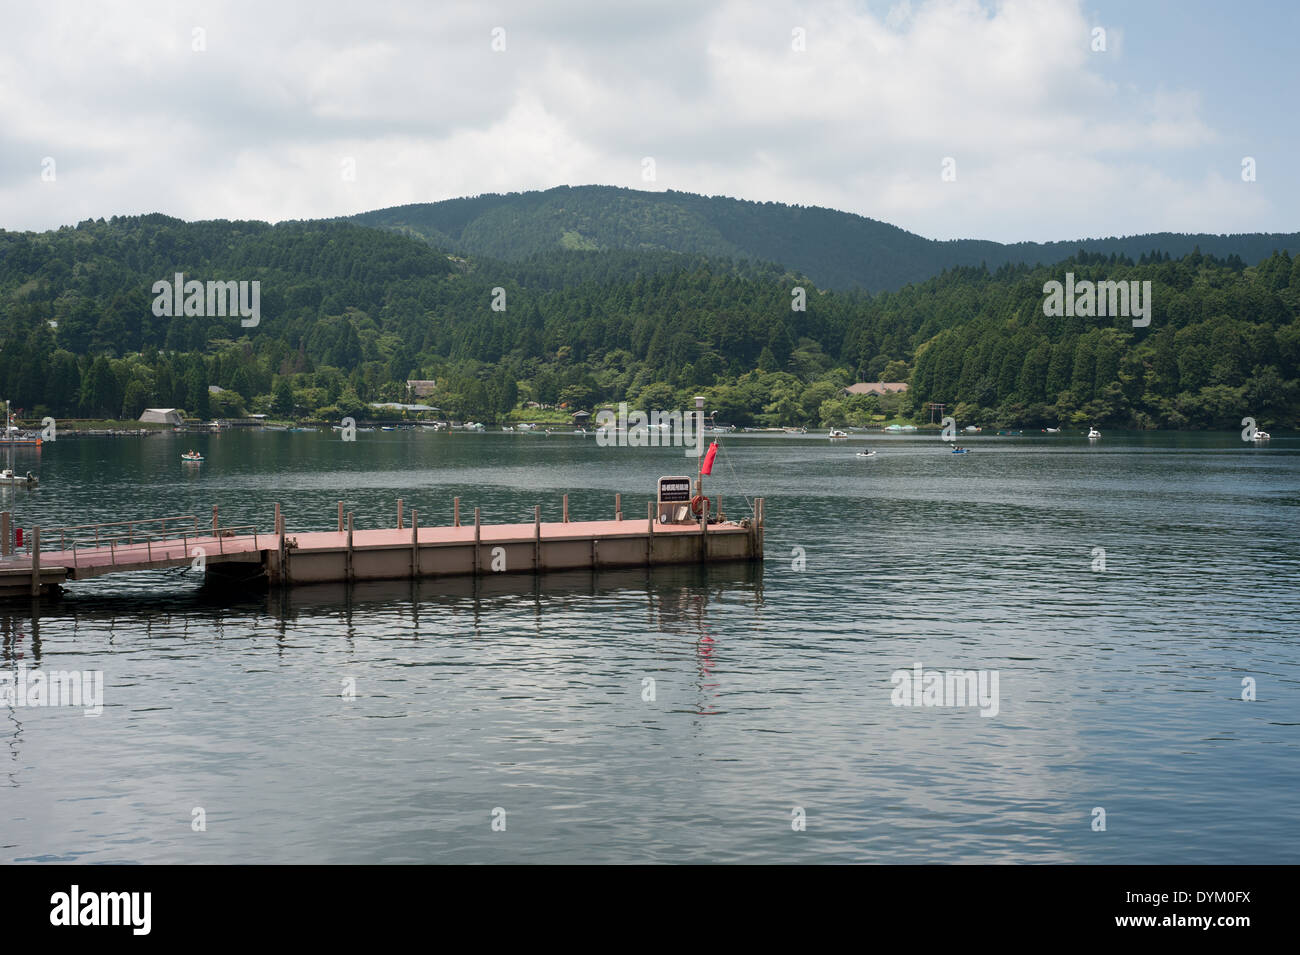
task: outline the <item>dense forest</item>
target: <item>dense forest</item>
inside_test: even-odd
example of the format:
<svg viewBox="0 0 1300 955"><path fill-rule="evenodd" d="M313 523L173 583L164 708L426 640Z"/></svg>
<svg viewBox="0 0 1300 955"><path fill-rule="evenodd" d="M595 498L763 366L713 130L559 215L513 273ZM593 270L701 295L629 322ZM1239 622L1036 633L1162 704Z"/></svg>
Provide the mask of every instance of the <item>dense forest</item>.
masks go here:
<svg viewBox="0 0 1300 955"><path fill-rule="evenodd" d="M33 416L135 418L147 406L177 407L202 418L260 412L287 417L372 416L370 402L408 401L407 379L436 379L438 389L425 400L454 417L496 421L536 414L529 402L573 410L624 400L645 409L688 408L695 393L705 394L720 420L742 425L858 425L898 417L928 420L927 403L942 401L962 425L1025 426L1090 423L1109 426L1237 428L1246 414L1266 427L1294 427L1300 411L1300 258L1279 251L1252 265L1240 256L1094 253L1083 250L1054 265L962 266L892 292L832 291L781 265L694 252L556 249L511 261L437 250L426 241L349 222L195 222L154 215L97 220L41 234L0 232L0 394ZM1080 279L1151 281L1153 309L1149 327L1135 329L1128 318L1045 317L1043 285L1071 271ZM196 280L261 281L261 324L244 329L237 318L157 317L151 309L153 284L179 273ZM900 399L843 395L854 380L908 380L912 388ZM806 310L792 309L794 288L806 290Z"/></svg>
<svg viewBox="0 0 1300 955"><path fill-rule="evenodd" d="M1165 233L1044 243L1002 243L971 239L934 241L883 222L832 209L714 197L672 191L654 192L604 186L561 187L544 191L485 195L375 210L352 217L352 221L422 237L440 249L510 261L561 249L642 252L658 250L729 259L779 262L806 275L823 288L841 290L860 288L874 292L894 290L962 266L997 268L1009 264L1052 264L1079 251L1137 259L1154 248L1179 258L1196 250L1225 259L1234 254L1253 264L1278 250L1300 253L1300 233L1231 235Z"/></svg>

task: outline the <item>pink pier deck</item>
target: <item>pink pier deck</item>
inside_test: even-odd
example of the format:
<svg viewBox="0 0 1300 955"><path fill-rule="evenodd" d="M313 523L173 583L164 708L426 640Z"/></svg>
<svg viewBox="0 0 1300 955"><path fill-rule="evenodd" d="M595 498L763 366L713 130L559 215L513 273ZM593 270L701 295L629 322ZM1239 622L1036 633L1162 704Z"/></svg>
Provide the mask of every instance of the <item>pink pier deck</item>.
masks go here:
<svg viewBox="0 0 1300 955"><path fill-rule="evenodd" d="M286 585L445 576L521 573L762 559L764 507L760 498L753 519L705 524L662 524L650 519L561 522L414 527L297 532L262 532L250 527L199 531L165 537L140 531L149 521L134 522L130 539L75 541L69 546L67 532L55 531L36 536L35 548L0 558L0 596L36 595L59 584L117 573L199 565L209 575L240 582Z"/></svg>

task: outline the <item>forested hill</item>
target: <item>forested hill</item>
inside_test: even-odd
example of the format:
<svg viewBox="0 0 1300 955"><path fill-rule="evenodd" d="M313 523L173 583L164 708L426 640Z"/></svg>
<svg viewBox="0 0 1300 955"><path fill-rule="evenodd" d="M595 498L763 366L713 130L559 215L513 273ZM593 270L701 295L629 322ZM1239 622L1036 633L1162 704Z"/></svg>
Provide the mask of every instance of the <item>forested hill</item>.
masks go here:
<svg viewBox="0 0 1300 955"><path fill-rule="evenodd" d="M935 241L867 217L824 208L764 203L670 191L652 192L605 186L559 187L544 191L485 195L382 209L349 217L352 221L420 236L440 248L511 261L561 249L614 250L661 250L777 263L806 275L823 288L893 290L960 266L1054 263L1079 250L1136 259L1155 250L1179 258L1196 250L1225 259L1234 255L1253 265L1276 251L1300 252L1300 233L1223 235L1156 233L1124 237L1007 244L973 239Z"/></svg>
<svg viewBox="0 0 1300 955"><path fill-rule="evenodd" d="M550 251L516 262L444 253L419 240L351 223L186 222L156 215L91 221L45 233L0 233L0 394L34 417L136 417L147 406L177 407L202 418L261 413L334 419L372 416L371 402L408 401L407 380L437 380L426 400L450 416L491 422L537 415L539 403L559 415L622 400L642 409L683 409L700 393L723 420L742 425L865 425L886 418L927 420L926 402L943 402L962 425L1034 427L1064 425L1238 428L1246 415L1266 428L1293 429L1300 418L1300 259L1283 252L1254 265L1202 254L1129 258L1081 252L1051 266L964 267L879 295L824 290L780 266L658 251ZM1080 281L1150 282L1150 324L1136 328L1129 318L1055 317L1044 313L1044 285L1070 272ZM153 285L180 272L187 281L260 283L260 322L245 328L237 317L154 314ZM911 382L902 399L843 395L849 383L882 380Z"/></svg>

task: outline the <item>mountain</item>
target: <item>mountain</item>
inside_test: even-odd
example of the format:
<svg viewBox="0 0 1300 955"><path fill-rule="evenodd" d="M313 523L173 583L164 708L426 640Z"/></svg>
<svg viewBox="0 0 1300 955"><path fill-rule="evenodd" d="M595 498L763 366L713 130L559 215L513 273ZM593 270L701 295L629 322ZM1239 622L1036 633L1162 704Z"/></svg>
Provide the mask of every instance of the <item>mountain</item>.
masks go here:
<svg viewBox="0 0 1300 955"><path fill-rule="evenodd" d="M1155 251L1179 258L1197 251L1223 259L1236 255L1248 264L1258 263L1276 251L1300 252L1300 233L1259 233L1228 235L1157 233L1120 237L1006 244L974 239L935 241L870 218L815 206L796 206L670 191L652 192L605 186L563 186L544 191L486 195L387 208L347 217L354 222L417 236L445 250L509 261L558 250L595 250L666 251L719 258L774 263L804 274L820 287L843 290L861 288L874 292L894 290L960 266L1055 263L1081 251L1134 259Z"/></svg>
<svg viewBox="0 0 1300 955"><path fill-rule="evenodd" d="M1253 265L1196 252L1176 259L1163 253L1132 258L1081 251L1051 265L962 266L895 291L827 290L785 266L660 250L549 250L518 261L444 252L424 240L351 222L193 222L150 215L89 221L45 233L0 231L0 394L32 419L136 417L145 407L181 407L195 417L238 417L250 412L331 420L372 415L371 402L405 402L410 379L438 382L423 398L453 417L483 421L522 420L621 401L639 409L681 410L700 394L723 420L740 425L864 425L894 417L924 422L937 402L961 422L1001 427L1100 426L1237 429L1248 415L1268 431L1300 424L1300 257L1281 252ZM1068 271L1084 282L1146 288L1134 315L1044 308L1044 285ZM908 381L909 391L886 398L843 394L857 380ZM259 289L256 322L244 322L244 287ZM226 308L221 288L237 286L241 314ZM183 307L156 289L173 287L184 279ZM791 296L792 284L806 287L806 301Z"/></svg>

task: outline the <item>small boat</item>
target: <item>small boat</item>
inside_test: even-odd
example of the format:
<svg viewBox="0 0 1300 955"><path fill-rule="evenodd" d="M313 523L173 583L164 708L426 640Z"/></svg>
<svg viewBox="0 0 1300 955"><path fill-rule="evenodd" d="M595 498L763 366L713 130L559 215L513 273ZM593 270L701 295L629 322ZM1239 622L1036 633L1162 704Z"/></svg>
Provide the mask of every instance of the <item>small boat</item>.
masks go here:
<svg viewBox="0 0 1300 955"><path fill-rule="evenodd" d="M966 433L980 433L983 429L974 425L970 425L962 430Z"/></svg>
<svg viewBox="0 0 1300 955"><path fill-rule="evenodd" d="M966 454L971 453L971 449L967 448L955 447L951 449L951 454Z"/></svg>
<svg viewBox="0 0 1300 955"><path fill-rule="evenodd" d="M874 450L856 451L856 457L861 458L867 458L876 456L877 452Z"/></svg>
<svg viewBox="0 0 1300 955"><path fill-rule="evenodd" d="M828 434L828 438L835 439L848 438L849 436L847 433L833 428Z"/></svg>
<svg viewBox="0 0 1300 955"><path fill-rule="evenodd" d="M1043 432L1050 434L1056 434L1060 433L1061 429L1059 428L1046 428Z"/></svg>
<svg viewBox="0 0 1300 955"><path fill-rule="evenodd" d="M1267 441L1271 439L1271 435L1267 432L1261 430L1257 430L1252 439L1256 443Z"/></svg>
<svg viewBox="0 0 1300 955"><path fill-rule="evenodd" d="M397 430L394 426L381 426L381 431L390 432Z"/></svg>
<svg viewBox="0 0 1300 955"><path fill-rule="evenodd" d="M14 471L10 468L5 468L0 473L0 484L6 485L35 486L40 482L29 470L25 475L16 475Z"/></svg>
<svg viewBox="0 0 1300 955"><path fill-rule="evenodd" d="M182 461L192 463L200 463L204 461L204 456L195 451L183 452L181 456Z"/></svg>
<svg viewBox="0 0 1300 955"><path fill-rule="evenodd" d="M1094 428L1090 428L1087 436L1090 440L1094 440L1098 439L1102 436L1100 431Z"/></svg>

